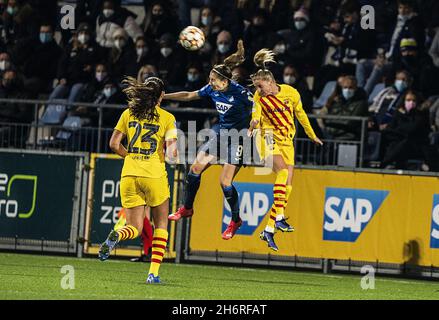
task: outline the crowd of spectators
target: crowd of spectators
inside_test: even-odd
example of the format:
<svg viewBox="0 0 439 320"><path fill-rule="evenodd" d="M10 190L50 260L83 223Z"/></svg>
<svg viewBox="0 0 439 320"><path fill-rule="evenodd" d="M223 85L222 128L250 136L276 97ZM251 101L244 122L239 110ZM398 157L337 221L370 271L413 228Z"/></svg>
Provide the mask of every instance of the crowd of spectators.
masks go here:
<svg viewBox="0 0 439 320"><path fill-rule="evenodd" d="M439 0L179 0L143 1L143 20L119 0L78 0L75 6L75 30L64 30L59 27L61 17L58 0L0 0L0 98L65 99L70 102L85 102L105 104L125 104L121 81L124 76L132 76L142 80L150 76L157 76L164 80L168 92L179 90L196 90L206 84L209 70L235 50L237 41L243 38L246 51L246 61L232 71L235 77L242 85L250 85L249 76L254 70L253 54L261 48L271 48L276 54L277 64L269 65L278 81L296 87L300 93L306 112L332 115L369 117L367 128L369 132L379 133L381 138L379 157L382 167L406 168L408 159L421 159L425 170L439 170L437 158L439 121ZM356 121L331 119L318 122L323 138L339 140L360 140L362 127ZM196 52L185 51L178 43L179 32L187 25L196 25L206 34L206 44ZM21 104L0 103L0 122L31 122L33 117ZM81 117L83 125L97 126L97 109L78 107L69 110L69 114ZM375 9L373 29L363 28L361 7L369 4ZM117 109L104 113L103 126L112 127L119 116ZM205 116L177 113L177 120L196 119L200 122L216 120ZM324 97L324 104L316 107L315 101L325 94L325 89L330 83L334 84L330 94ZM209 100L195 103L185 103L180 106L211 107Z"/></svg>

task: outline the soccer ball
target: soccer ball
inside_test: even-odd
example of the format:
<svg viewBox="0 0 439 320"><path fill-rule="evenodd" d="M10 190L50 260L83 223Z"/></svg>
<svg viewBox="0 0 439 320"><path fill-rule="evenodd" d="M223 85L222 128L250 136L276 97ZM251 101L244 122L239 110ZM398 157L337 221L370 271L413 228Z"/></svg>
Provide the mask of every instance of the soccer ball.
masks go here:
<svg viewBox="0 0 439 320"><path fill-rule="evenodd" d="M205 37L203 32L198 28L194 26L189 26L184 29L181 32L179 36L179 41L182 46L186 49L190 51L194 51L199 49L204 46L205 41Z"/></svg>

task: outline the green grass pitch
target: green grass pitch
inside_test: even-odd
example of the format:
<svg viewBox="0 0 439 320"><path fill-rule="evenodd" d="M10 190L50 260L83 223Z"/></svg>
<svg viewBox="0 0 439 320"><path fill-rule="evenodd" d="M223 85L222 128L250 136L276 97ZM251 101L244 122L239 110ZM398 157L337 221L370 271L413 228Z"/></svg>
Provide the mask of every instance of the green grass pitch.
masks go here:
<svg viewBox="0 0 439 320"><path fill-rule="evenodd" d="M376 277L374 290L363 290L360 285L361 275L330 274L277 270L183 264L175 264L167 261L162 265L160 275L165 284L157 285L145 285L149 263L135 263L124 260L109 260L102 263L96 259L22 254L0 253L0 299L124 299L165 299L174 300L193 299L197 300L254 299L270 300L275 299L362 299L439 299L439 284L434 281L423 281ZM61 268L67 264L74 268L75 288L66 290L61 287L62 278L67 274L61 272Z"/></svg>

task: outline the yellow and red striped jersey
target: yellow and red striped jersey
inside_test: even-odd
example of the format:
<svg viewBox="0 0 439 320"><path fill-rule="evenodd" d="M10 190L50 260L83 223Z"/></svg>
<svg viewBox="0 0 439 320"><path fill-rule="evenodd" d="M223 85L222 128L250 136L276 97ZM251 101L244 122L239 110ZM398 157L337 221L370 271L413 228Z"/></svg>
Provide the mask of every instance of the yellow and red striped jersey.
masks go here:
<svg viewBox="0 0 439 320"><path fill-rule="evenodd" d="M308 137L313 140L316 138L316 135L303 108L300 95L296 89L288 85L280 84L280 91L275 95L270 95L262 98L257 91L254 96L254 104L252 114L252 120L259 120L259 126L263 131L272 130L275 139L292 139L296 132L294 121L295 116L299 122L303 127Z"/></svg>

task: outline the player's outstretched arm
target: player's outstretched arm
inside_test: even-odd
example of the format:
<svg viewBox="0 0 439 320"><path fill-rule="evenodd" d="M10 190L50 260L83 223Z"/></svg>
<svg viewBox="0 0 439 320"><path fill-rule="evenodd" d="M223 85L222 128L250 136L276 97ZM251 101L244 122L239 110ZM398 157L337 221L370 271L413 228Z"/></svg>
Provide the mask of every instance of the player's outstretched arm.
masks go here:
<svg viewBox="0 0 439 320"><path fill-rule="evenodd" d="M163 98L163 99L167 100L184 101L189 101L201 99L198 93L198 91L194 91L190 92L186 91L179 91L181 92L170 93L166 93Z"/></svg>
<svg viewBox="0 0 439 320"><path fill-rule="evenodd" d="M125 134L117 130L114 130L112 135L110 139L109 145L112 151L114 152L123 158L127 157L127 152L126 148L122 145L121 141L125 138Z"/></svg>

